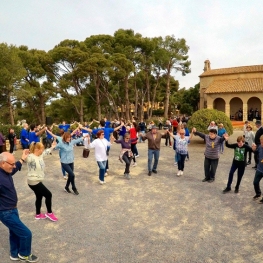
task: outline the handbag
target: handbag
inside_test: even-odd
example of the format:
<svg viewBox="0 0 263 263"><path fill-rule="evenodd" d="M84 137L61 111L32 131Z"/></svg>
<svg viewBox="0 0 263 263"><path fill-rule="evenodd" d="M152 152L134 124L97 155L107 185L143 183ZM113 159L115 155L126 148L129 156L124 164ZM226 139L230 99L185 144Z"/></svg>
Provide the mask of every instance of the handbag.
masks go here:
<svg viewBox="0 0 263 263"><path fill-rule="evenodd" d="M88 158L89 156L90 150L85 148L83 150L83 158Z"/></svg>

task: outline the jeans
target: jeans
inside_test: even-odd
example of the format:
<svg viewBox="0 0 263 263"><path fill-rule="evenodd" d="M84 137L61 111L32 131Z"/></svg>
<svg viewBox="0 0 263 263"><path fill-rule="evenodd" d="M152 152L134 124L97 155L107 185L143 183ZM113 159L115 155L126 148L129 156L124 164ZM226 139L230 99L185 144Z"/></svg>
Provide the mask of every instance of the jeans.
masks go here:
<svg viewBox="0 0 263 263"><path fill-rule="evenodd" d="M97 161L97 163L99 167L99 179L100 181L104 181L104 178L106 170L107 160L103 161Z"/></svg>
<svg viewBox="0 0 263 263"><path fill-rule="evenodd" d="M178 170L180 171L184 171L184 167L185 159L187 155L186 154L182 154L178 153L176 154L177 156Z"/></svg>
<svg viewBox="0 0 263 263"><path fill-rule="evenodd" d="M239 166L233 163L232 162L232 166L231 166L228 179L227 188L231 189L231 186L233 179L234 174L237 169L238 169L237 176L238 176L236 186L235 188L238 189L240 184L245 170L245 166Z"/></svg>
<svg viewBox="0 0 263 263"><path fill-rule="evenodd" d="M165 146L168 146L168 142L170 147L172 145L171 141L170 134L167 133L165 136Z"/></svg>
<svg viewBox="0 0 263 263"><path fill-rule="evenodd" d="M36 185L29 185L29 186L34 192L36 196L35 207L36 205L36 213L38 216L41 212L42 201L43 195L45 198L45 202L47 210L48 213L52 213L52 208L51 210L52 204L52 194L45 186L42 182L41 182Z"/></svg>
<svg viewBox="0 0 263 263"><path fill-rule="evenodd" d="M75 182L74 167L74 163L64 164L66 163L61 163L62 167L65 171L66 172L68 173L68 177L67 182L65 188L69 188L70 183L72 186L72 190L76 190Z"/></svg>
<svg viewBox="0 0 263 263"><path fill-rule="evenodd" d="M224 140L220 145L220 152L223 152L224 150Z"/></svg>
<svg viewBox="0 0 263 263"><path fill-rule="evenodd" d="M135 144L131 144L131 150L133 154L134 158L134 163L135 161L135 156L139 155L138 154L137 145Z"/></svg>
<svg viewBox="0 0 263 263"><path fill-rule="evenodd" d="M148 149L148 171L156 170L157 168L159 158L160 150L158 150ZM152 160L154 156L154 163L152 168L151 169L152 164Z"/></svg>
<svg viewBox="0 0 263 263"><path fill-rule="evenodd" d="M144 131L139 132L143 135L141 136L139 136L139 143L143 142L142 141L142 136L146 135L145 134L145 131Z"/></svg>
<svg viewBox="0 0 263 263"><path fill-rule="evenodd" d="M124 161L126 165L125 169L125 173L128 174L130 173L130 166L132 158L133 157L128 157L128 156L127 152L123 154L122 158Z"/></svg>
<svg viewBox="0 0 263 263"><path fill-rule="evenodd" d="M253 184L254 184L255 193L258 195L261 195L261 190L259 184L261 180L263 177L263 173L257 170L255 174L254 180Z"/></svg>
<svg viewBox="0 0 263 263"><path fill-rule="evenodd" d="M29 256L31 253L32 234L30 230L21 222L19 216L18 211L15 207L14 209L0 211L0 220L9 230L10 251L10 255L13 257L17 257L18 253L23 256Z"/></svg>
<svg viewBox="0 0 263 263"><path fill-rule="evenodd" d="M22 145L22 149L24 150L25 149L29 149L29 147L28 143L23 144L25 143L20 144Z"/></svg>
<svg viewBox="0 0 263 263"><path fill-rule="evenodd" d="M207 180L212 179L216 178L215 177L216 170L218 165L218 159L212 159L205 157L204 164L205 177Z"/></svg>

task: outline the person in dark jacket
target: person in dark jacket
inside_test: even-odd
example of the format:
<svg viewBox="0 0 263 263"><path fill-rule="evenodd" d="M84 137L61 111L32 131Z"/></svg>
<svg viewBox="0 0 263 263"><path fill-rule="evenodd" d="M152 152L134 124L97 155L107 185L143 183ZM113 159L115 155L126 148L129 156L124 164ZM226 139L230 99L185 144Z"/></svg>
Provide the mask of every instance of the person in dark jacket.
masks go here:
<svg viewBox="0 0 263 263"><path fill-rule="evenodd" d="M231 191L231 186L233 179L234 174L237 169L237 182L235 188L235 193L238 193L240 184L245 171L247 155L248 152L252 152L252 148L249 146L245 144L245 138L242 136L238 136L237 139L237 143L231 144L228 143L228 140L229 136L227 135L225 136L226 144L225 142L226 147L233 149L234 149L234 156L231 168L230 168L227 186L223 191L223 193L227 193L227 192Z"/></svg>
<svg viewBox="0 0 263 263"><path fill-rule="evenodd" d="M10 252L10 259L14 261L37 262L39 258L31 254L32 233L21 221L18 214L17 205L18 199L12 176L18 171L20 171L23 163L29 154L29 150L24 150L22 156L20 160L16 162L14 157L11 153L5 152L0 154L0 205L0 220L9 230ZM3 259L0 260L3 262Z"/></svg>
<svg viewBox="0 0 263 263"><path fill-rule="evenodd" d="M2 133L0 131L0 153L4 152L3 151L3 147L5 143L5 139Z"/></svg>
<svg viewBox="0 0 263 263"><path fill-rule="evenodd" d="M255 124L256 124L257 130L255 134L255 143L258 148L260 144L260 138L262 134L263 136L263 128L261 124L261 121L257 120ZM254 155L255 165L254 167L251 168L257 169L257 165L259 160L258 157L258 151L256 151Z"/></svg>
<svg viewBox="0 0 263 263"><path fill-rule="evenodd" d="M9 152L12 154L14 150L15 141L16 137L16 134L14 133L14 129L11 128L9 129L8 138L10 146L10 148Z"/></svg>

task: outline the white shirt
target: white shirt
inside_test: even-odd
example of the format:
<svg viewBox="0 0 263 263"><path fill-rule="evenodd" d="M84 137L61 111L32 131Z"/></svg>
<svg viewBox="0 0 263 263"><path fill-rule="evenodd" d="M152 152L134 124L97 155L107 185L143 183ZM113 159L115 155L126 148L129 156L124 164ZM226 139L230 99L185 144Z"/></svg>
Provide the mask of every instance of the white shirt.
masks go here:
<svg viewBox="0 0 263 263"><path fill-rule="evenodd" d="M109 141L104 138L102 139L97 138L91 143L87 145L89 149L90 148L95 148L95 157L96 161L106 161L108 158L107 153L106 155L107 147L108 146L112 145L111 144Z"/></svg>

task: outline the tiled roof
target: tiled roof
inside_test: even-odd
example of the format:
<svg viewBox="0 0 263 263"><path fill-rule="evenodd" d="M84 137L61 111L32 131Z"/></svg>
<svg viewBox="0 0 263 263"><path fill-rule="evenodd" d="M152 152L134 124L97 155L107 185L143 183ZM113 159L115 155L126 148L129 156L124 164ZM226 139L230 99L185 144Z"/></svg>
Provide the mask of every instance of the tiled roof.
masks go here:
<svg viewBox="0 0 263 263"><path fill-rule="evenodd" d="M261 72L263 72L263 65L255 65L251 66L244 66L238 67L226 68L214 69L203 72L199 77L209 76L216 75L234 74L243 73Z"/></svg>
<svg viewBox="0 0 263 263"><path fill-rule="evenodd" d="M252 92L263 92L263 78L254 78L250 79L246 78L244 79L240 79L220 80L216 80L211 83L208 87L205 92L206 94L217 93L225 93Z"/></svg>

